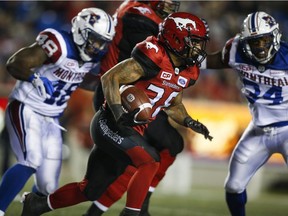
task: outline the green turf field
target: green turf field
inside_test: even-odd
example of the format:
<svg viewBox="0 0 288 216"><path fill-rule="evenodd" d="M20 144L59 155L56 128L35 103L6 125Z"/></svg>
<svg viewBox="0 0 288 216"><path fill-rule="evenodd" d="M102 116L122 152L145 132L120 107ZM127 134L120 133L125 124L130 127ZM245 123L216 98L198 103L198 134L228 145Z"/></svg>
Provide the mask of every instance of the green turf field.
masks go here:
<svg viewBox="0 0 288 216"><path fill-rule="evenodd" d="M166 176L157 189L151 199L150 212L152 216L230 216L225 202L223 184L227 174L228 160L212 160L193 157L192 162L190 156L183 156L177 158L172 167L170 167ZM255 175L249 185L248 192L247 216L288 216L288 183L287 166L284 164L268 164ZM87 154L77 158L73 155L73 160L65 160L63 163L63 168L61 173L60 186L81 179L86 169ZM90 202L86 202L72 207L57 210L44 214L48 216L81 216L90 207ZM125 205L125 197L110 208L103 216L118 216ZM9 207L5 215L8 216L20 216L22 209L22 205L19 200L13 202ZM171 193L167 193L167 189L175 188L179 191L181 183L181 179L189 182L188 194L182 196ZM32 177L21 192L30 191L33 181ZM165 180L175 178L170 183L165 185ZM180 171L180 167L185 168L184 171ZM77 167L77 164L82 166ZM76 178L75 173L78 174ZM77 163L71 163L72 161Z"/></svg>
<svg viewBox="0 0 288 216"><path fill-rule="evenodd" d="M172 178L178 175L184 179L183 175L174 171L177 170L177 163L182 160L179 157L177 161L168 171L166 178L159 186L152 197L151 202L150 213L154 216L230 216L224 198L224 192L223 185L226 174L227 165L227 161L205 161L195 160L191 166L192 170L191 174L193 175L191 187L188 194L183 196L167 193L163 186L168 178ZM249 185L248 192L247 216L288 216L288 182L286 173L287 169L285 165L276 166L269 166L263 169L263 172L259 172L259 176L254 176L253 180ZM91 204L87 202L81 204L47 213L44 215L51 216L81 216ZM71 167L68 162L64 162L61 177L60 186L69 182L75 181L71 175ZM22 208L20 201L14 201L9 207L5 216L20 216ZM110 208L103 216L118 216L124 205L125 197ZM22 191L30 191L32 183L32 177ZM175 184L179 183L179 178L177 177L178 182L172 181ZM258 180L261 175L261 181L255 181L258 177ZM259 191L255 194L258 186ZM282 182L278 180L282 178ZM165 186L169 188L169 184Z"/></svg>
<svg viewBox="0 0 288 216"><path fill-rule="evenodd" d="M188 196L177 196L169 194L169 195L160 194L156 192L151 200L152 204L150 208L150 211L153 216L224 216L229 214L224 201L224 197L222 188L195 188L191 190L191 194ZM247 206L247 216L288 216L288 195L285 193L281 193L261 192L258 198L249 202ZM59 209L53 212L47 213L44 215L57 216L81 216L83 212L87 209L90 203L83 203L76 206L63 209ZM16 216L20 215L22 204L18 201L14 201L7 212L6 216ZM117 216L123 207L124 203L124 199L114 205L104 216Z"/></svg>

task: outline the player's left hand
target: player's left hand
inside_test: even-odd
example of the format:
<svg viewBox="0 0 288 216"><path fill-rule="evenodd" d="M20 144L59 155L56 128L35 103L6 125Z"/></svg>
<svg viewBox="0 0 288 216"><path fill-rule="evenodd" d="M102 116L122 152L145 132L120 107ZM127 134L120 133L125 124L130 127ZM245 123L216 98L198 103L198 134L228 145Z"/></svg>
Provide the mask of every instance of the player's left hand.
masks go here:
<svg viewBox="0 0 288 216"><path fill-rule="evenodd" d="M38 73L34 73L29 76L28 81L32 83L32 85L36 88L38 93L41 97L45 98L45 99L50 97L53 93L54 92L54 88L51 81L45 77L41 77Z"/></svg>
<svg viewBox="0 0 288 216"><path fill-rule="evenodd" d="M194 120L190 117L186 117L184 120L185 127L186 126L190 128L194 131L198 133L203 134L206 140L208 138L210 141L214 138L208 134L210 134L210 133L207 127L197 120Z"/></svg>

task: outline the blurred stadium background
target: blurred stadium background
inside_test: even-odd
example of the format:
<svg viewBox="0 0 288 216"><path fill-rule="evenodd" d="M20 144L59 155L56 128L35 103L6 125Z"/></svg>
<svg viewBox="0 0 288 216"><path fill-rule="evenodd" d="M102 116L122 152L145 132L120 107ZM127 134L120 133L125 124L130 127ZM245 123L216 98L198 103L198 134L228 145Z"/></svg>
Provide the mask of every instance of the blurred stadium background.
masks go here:
<svg viewBox="0 0 288 216"><path fill-rule="evenodd" d="M214 138L212 142L207 141L201 136L191 133L191 138L187 144L184 152L180 155L153 197L152 202L151 212L158 216L222 215L228 215L224 197L223 185L231 152L242 132L250 120L250 116L245 99L241 96L235 72L230 70L215 71L211 70L203 70L199 80L195 86L185 91L185 103L190 114L204 123L208 126ZM70 20L84 7L100 7L112 15L122 1L0 1L0 130L3 130L3 116L8 94L16 81L6 73L5 64L10 56L20 48L33 43L38 32L48 27L70 29ZM222 48L226 41L240 31L240 27L247 14L258 10L262 10L274 16L279 23L283 34L283 39L286 40L288 35L288 15L287 2L282 1L181 1L180 11L185 11L193 13L207 20L210 27L210 35L211 39L208 45L208 52L212 52ZM62 124L69 130L64 135L65 140L64 163L61 184L82 178L85 170L87 157L92 144L89 134L89 123L94 112L91 103L93 93L78 89L73 95L68 107L62 119ZM248 188L248 195L251 201L248 206L248 215L287 215L288 206L285 201L288 191L288 180L287 169L279 155L274 155L253 179ZM10 151L4 133L1 134L0 153L1 176L5 169L15 161L14 157ZM70 215L80 215L89 204L84 204L76 208L69 208L50 215L67 215L67 211L71 210ZM21 208L20 202L14 202L6 215L18 215ZM106 215L115 215L123 207L123 201L114 206ZM29 190L29 183L24 190Z"/></svg>

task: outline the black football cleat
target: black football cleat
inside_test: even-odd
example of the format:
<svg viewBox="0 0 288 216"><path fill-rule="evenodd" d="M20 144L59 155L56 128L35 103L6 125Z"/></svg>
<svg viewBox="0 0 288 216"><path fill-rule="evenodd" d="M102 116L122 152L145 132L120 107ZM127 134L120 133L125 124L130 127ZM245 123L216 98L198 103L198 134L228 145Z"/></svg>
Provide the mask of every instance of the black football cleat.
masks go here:
<svg viewBox="0 0 288 216"><path fill-rule="evenodd" d="M94 204L92 203L91 205L85 214L81 215L84 216L101 216L104 212L100 209Z"/></svg>
<svg viewBox="0 0 288 216"><path fill-rule="evenodd" d="M119 216L140 216L140 211L131 210L131 209L124 208L121 212Z"/></svg>
<svg viewBox="0 0 288 216"><path fill-rule="evenodd" d="M47 201L47 197L41 197L34 193L24 193L23 196L23 209L21 215L22 216L39 216L44 213L47 212L51 211L51 210L48 205Z"/></svg>

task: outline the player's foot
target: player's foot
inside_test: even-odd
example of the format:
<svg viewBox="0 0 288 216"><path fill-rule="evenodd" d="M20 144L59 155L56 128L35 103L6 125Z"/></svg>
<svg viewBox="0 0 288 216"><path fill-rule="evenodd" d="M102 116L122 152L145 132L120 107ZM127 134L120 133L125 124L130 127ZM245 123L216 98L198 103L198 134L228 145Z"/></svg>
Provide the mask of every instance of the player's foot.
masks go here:
<svg viewBox="0 0 288 216"><path fill-rule="evenodd" d="M81 215L84 216L101 216L104 212L100 209L94 204L92 203L91 205L85 214Z"/></svg>
<svg viewBox="0 0 288 216"><path fill-rule="evenodd" d="M125 208L121 211L121 212L119 216L140 216L140 212L138 211L133 210Z"/></svg>
<svg viewBox="0 0 288 216"><path fill-rule="evenodd" d="M41 197L34 193L24 193L23 196L23 208L21 216L39 216L42 214L51 210L48 205L47 201L47 197Z"/></svg>
<svg viewBox="0 0 288 216"><path fill-rule="evenodd" d="M149 212L143 212L141 211L139 215L140 216L151 216Z"/></svg>
<svg viewBox="0 0 288 216"><path fill-rule="evenodd" d="M139 216L151 216L151 215L148 211L144 211L141 209ZM123 209L120 214L119 216L123 216L124 212L125 209ZM85 216L87 215L82 215Z"/></svg>

